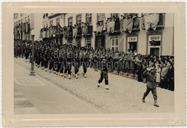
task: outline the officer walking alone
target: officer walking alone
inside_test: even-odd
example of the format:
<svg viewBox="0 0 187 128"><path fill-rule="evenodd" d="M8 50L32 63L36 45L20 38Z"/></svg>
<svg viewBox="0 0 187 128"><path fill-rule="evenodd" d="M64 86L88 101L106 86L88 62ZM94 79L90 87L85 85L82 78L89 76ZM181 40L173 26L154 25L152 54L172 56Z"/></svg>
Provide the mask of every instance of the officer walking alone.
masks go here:
<svg viewBox="0 0 187 128"><path fill-rule="evenodd" d="M143 96L142 101L144 103L145 103L145 99L151 90L153 97L154 101L154 105L155 107L159 107L159 105L157 103L157 97L156 82L156 71L154 67L153 68L153 64L152 62L146 70L145 70L143 74L144 74L145 77L146 75L147 85L146 90Z"/></svg>

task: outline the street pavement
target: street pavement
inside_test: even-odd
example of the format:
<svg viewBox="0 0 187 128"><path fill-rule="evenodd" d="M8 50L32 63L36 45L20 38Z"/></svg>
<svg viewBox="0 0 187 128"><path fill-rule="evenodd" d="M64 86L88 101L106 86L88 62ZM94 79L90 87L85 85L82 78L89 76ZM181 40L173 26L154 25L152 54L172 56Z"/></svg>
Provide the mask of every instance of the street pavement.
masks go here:
<svg viewBox="0 0 187 128"><path fill-rule="evenodd" d="M146 99L146 103L142 103L142 96L146 88L145 84L132 79L127 78L123 76L119 76L114 74L109 74L109 82L110 90L105 90L103 82L100 88L97 87L97 82L99 78L100 72L93 69L88 69L87 76L85 79L82 75L82 68L79 74L79 79L75 79L73 76L71 80L64 78L53 73L46 72L40 68L35 67L36 76L30 76L30 63L20 58L16 58L14 64L15 86L14 91L15 89L15 108L15 113L20 114L26 114L30 113L35 114L41 113L42 114L50 114L85 113L168 113L174 111L174 92L167 90L159 88L157 89L158 97L158 104L161 106L157 108L153 106L153 98L151 92Z"/></svg>

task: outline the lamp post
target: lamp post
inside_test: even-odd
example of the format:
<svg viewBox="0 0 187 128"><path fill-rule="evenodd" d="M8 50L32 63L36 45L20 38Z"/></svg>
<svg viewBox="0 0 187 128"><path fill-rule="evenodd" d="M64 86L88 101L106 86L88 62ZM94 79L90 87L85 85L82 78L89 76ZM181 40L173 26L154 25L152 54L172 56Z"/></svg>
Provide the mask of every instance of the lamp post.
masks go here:
<svg viewBox="0 0 187 128"><path fill-rule="evenodd" d="M34 35L31 36L32 40L32 50L31 63L31 70L30 74L31 76L35 76L34 65Z"/></svg>

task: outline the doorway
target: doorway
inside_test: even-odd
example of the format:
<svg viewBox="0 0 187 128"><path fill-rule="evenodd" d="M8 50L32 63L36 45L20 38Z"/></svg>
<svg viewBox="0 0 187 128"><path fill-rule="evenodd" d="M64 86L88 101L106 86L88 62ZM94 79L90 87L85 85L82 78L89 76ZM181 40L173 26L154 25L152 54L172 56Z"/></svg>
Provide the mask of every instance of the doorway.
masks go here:
<svg viewBox="0 0 187 128"><path fill-rule="evenodd" d="M129 42L129 48L128 46L129 50L133 51L131 52L137 51L137 42Z"/></svg>
<svg viewBox="0 0 187 128"><path fill-rule="evenodd" d="M149 47L149 53L150 55L159 56L160 54L160 47Z"/></svg>
<svg viewBox="0 0 187 128"><path fill-rule="evenodd" d="M96 36L95 44L95 48L105 48L105 36Z"/></svg>

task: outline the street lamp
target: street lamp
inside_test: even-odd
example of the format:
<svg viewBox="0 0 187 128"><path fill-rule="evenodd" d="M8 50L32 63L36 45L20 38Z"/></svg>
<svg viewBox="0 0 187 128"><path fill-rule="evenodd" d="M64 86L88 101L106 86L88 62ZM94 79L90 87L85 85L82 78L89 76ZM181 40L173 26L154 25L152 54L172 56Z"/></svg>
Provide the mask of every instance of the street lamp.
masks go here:
<svg viewBox="0 0 187 128"><path fill-rule="evenodd" d="M34 65L34 35L31 36L32 40L32 50L31 63L31 70L30 74L31 76L35 76Z"/></svg>

